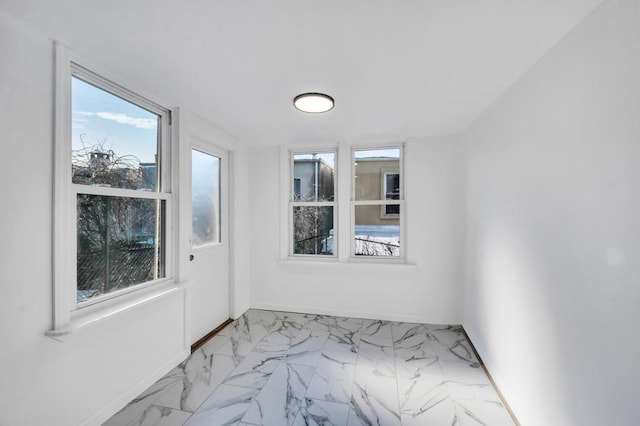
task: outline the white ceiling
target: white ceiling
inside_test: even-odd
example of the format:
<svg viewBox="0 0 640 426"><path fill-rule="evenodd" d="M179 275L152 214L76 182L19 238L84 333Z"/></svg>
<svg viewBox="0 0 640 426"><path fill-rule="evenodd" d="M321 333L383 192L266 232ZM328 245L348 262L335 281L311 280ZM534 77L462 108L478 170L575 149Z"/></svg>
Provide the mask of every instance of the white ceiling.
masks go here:
<svg viewBox="0 0 640 426"><path fill-rule="evenodd" d="M417 0L413 1L351 0L146 0L0 0L0 8L47 37L61 41L82 57L142 90L196 112L238 138L252 144L315 143L334 141L397 141L416 136L459 133L543 55L603 0ZM294 110L291 98L304 91L324 91L336 99L336 107L325 115L309 115Z"/></svg>

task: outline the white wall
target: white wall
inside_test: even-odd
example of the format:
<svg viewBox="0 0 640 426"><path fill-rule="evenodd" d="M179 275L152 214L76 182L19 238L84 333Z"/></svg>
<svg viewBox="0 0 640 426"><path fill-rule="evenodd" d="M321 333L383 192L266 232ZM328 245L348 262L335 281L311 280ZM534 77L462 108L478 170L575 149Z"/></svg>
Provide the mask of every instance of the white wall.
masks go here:
<svg viewBox="0 0 640 426"><path fill-rule="evenodd" d="M0 213L0 342L0 425L59 425L100 424L181 361L188 353L185 343L185 305L182 292L176 292L84 328L58 341L44 335L52 327L52 245L53 107L53 44L30 29L0 13L0 142L0 179L3 183ZM235 290L231 310L237 316L249 305L246 256L234 256L234 267L239 270L234 277L240 288ZM246 210L246 149L237 148L233 158L240 166L235 170L242 175L236 184L245 192L234 207ZM246 250L248 236L237 222L232 222L232 232L240 238L234 250Z"/></svg>
<svg viewBox="0 0 640 426"><path fill-rule="evenodd" d="M280 175L280 159L278 147L253 147L250 152L251 252L251 307L375 318L440 323L460 323L462 319L462 308L461 304L463 271L461 267L463 208L463 183L459 140L454 137L409 140L407 146L406 165L407 222L409 233L407 240L408 265L284 261L280 261L280 236L285 230L280 229L281 200ZM348 209L348 205L337 208Z"/></svg>
<svg viewBox="0 0 640 426"><path fill-rule="evenodd" d="M468 147L468 262L464 325L488 367L523 425L633 425L640 420L640 363L640 189L640 17L637 0L606 1L535 66L466 132Z"/></svg>

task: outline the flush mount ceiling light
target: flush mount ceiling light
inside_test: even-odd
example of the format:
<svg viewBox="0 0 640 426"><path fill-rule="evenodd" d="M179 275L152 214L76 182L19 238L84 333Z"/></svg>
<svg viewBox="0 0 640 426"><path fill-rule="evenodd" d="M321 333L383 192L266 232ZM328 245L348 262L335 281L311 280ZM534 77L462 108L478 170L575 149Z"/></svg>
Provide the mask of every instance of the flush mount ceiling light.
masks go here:
<svg viewBox="0 0 640 426"><path fill-rule="evenodd" d="M304 93L295 97L293 101L295 108L301 111L311 113L324 113L334 108L334 99L328 95L320 93Z"/></svg>

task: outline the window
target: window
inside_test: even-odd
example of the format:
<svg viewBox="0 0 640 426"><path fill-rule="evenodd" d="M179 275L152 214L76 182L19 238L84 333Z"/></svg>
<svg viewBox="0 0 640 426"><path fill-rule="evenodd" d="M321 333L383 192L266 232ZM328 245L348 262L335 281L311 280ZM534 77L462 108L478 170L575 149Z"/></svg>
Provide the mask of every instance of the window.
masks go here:
<svg viewBox="0 0 640 426"><path fill-rule="evenodd" d="M168 137L163 130L163 121L169 117L167 111L80 67L72 65L71 86L71 191L76 201L75 219L76 241L76 302L79 307L108 295L161 279L166 277L166 212L169 196L164 178L164 159L163 141Z"/></svg>
<svg viewBox="0 0 640 426"><path fill-rule="evenodd" d="M216 244L221 242L221 217L220 206L221 202L220 179L221 158L192 148L192 247L199 247L210 244Z"/></svg>
<svg viewBox="0 0 640 426"><path fill-rule="evenodd" d="M334 234L335 194L335 152L314 152L312 153L291 153L291 175L289 195L290 235L290 254L296 256L307 256L312 255L335 256Z"/></svg>
<svg viewBox="0 0 640 426"><path fill-rule="evenodd" d="M403 205L401 163L402 151L401 147L380 149L357 149L353 151L352 220L352 255L356 256L383 257L397 258L403 256L401 248L402 222L402 217L401 213Z"/></svg>
<svg viewBox="0 0 640 426"><path fill-rule="evenodd" d="M56 46L56 103L54 283L54 334L70 323L72 316L87 307L167 281L171 275L169 226L171 213L170 172L169 153L170 111L72 62L65 48Z"/></svg>

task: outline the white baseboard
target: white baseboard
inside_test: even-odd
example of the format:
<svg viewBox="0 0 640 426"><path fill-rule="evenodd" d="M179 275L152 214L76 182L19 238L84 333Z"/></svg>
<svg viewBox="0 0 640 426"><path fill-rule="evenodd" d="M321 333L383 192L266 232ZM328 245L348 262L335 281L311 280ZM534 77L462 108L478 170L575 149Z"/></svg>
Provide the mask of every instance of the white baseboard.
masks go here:
<svg viewBox="0 0 640 426"><path fill-rule="evenodd" d="M100 426L112 416L124 407L135 398L174 368L181 362L189 356L190 352L187 348L181 351L169 361L146 377L141 380L124 393L115 399L81 424L81 426Z"/></svg>
<svg viewBox="0 0 640 426"><path fill-rule="evenodd" d="M252 303L250 308L278 311L315 314L367 319L391 321L417 323L440 325L443 323L435 323L431 321L427 317L411 315L407 315L392 313L379 313L351 310L344 310L329 308L324 308L304 306L261 303Z"/></svg>

